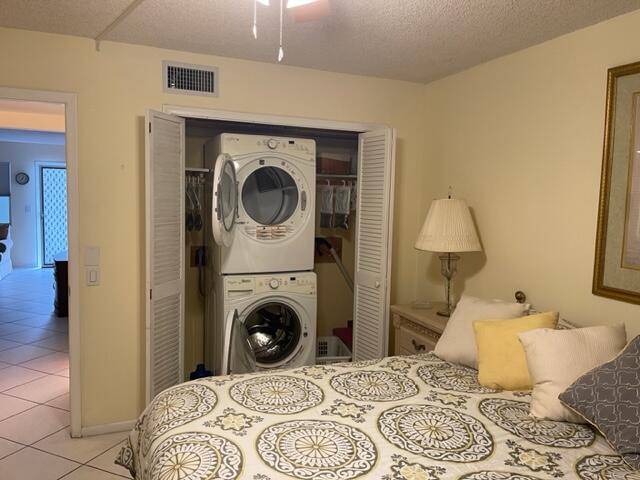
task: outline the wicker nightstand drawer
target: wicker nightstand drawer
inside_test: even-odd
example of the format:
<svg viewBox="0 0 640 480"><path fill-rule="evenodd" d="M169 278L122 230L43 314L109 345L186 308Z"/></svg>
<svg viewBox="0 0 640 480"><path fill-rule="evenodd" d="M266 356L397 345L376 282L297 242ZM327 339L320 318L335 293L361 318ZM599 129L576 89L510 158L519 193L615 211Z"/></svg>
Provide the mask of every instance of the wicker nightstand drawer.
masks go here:
<svg viewBox="0 0 640 480"><path fill-rule="evenodd" d="M397 331L400 337L398 341L401 350L405 350L411 352L411 354L422 353L428 352L434 349L439 337L437 334L423 334L426 332L419 333L409 326L407 325L400 327Z"/></svg>
<svg viewBox="0 0 640 480"><path fill-rule="evenodd" d="M435 313L442 306L439 304L435 304L431 309L418 309L414 308L410 305L395 305L391 306L395 331L395 355L411 355L419 353L426 353L433 350L440 336L446 325L448 318L439 316Z"/></svg>

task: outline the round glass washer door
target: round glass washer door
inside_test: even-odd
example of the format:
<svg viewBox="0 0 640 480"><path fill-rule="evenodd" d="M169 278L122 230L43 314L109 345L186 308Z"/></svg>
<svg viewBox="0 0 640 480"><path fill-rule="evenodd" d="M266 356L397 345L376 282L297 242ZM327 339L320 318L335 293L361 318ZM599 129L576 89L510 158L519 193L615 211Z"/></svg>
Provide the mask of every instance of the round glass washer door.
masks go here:
<svg viewBox="0 0 640 480"><path fill-rule="evenodd" d="M285 362L297 352L302 334L302 324L296 311L290 306L282 302L270 301L254 307L246 316L243 322L248 334L248 339L258 364L269 367L274 367Z"/></svg>
<svg viewBox="0 0 640 480"><path fill-rule="evenodd" d="M262 166L248 175L243 184L241 195L243 207L248 216L260 225L278 225L288 220L296 211L299 199L298 187L293 177L285 170L276 166Z"/></svg>

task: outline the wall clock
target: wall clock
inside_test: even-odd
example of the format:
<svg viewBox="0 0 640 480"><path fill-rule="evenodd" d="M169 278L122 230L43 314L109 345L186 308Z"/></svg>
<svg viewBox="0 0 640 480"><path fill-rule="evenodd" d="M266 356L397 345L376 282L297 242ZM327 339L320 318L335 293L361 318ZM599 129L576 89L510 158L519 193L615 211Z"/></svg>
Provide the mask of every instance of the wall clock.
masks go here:
<svg viewBox="0 0 640 480"><path fill-rule="evenodd" d="M16 174L15 178L16 182L20 185L26 185L29 181L30 179L28 174L24 172L20 172Z"/></svg>

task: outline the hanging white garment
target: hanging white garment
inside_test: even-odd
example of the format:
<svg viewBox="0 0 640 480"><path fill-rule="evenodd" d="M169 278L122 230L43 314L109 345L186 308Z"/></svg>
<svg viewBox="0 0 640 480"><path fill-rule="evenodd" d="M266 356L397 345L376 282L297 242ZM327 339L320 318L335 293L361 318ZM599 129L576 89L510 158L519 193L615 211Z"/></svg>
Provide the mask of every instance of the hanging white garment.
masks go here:
<svg viewBox="0 0 640 480"><path fill-rule="evenodd" d="M349 218L351 203L350 205L351 191L351 187L345 184L335 187L335 203L334 226L346 229L349 229Z"/></svg>
<svg viewBox="0 0 640 480"><path fill-rule="evenodd" d="M334 224L333 222L334 210L334 187L327 183L327 184L320 186L318 190L320 198L320 228L332 228Z"/></svg>

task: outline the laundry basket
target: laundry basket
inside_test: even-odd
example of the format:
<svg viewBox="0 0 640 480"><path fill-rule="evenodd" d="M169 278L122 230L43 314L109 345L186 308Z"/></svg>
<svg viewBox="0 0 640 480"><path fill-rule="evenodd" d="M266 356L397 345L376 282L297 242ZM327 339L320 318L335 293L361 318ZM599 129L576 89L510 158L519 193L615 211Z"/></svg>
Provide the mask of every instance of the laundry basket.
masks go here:
<svg viewBox="0 0 640 480"><path fill-rule="evenodd" d="M319 365L324 365L351 361L352 353L346 345L336 336L322 336L317 339L316 363Z"/></svg>

